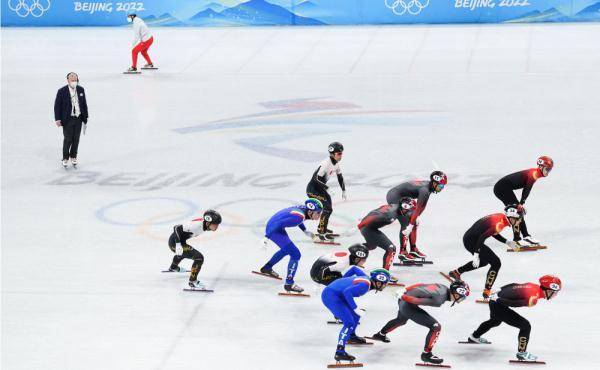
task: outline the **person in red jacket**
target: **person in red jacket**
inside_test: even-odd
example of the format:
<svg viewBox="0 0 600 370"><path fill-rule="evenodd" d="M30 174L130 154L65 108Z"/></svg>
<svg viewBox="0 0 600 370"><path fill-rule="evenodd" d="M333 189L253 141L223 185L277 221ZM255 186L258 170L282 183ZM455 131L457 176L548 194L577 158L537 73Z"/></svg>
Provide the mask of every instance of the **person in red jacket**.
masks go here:
<svg viewBox="0 0 600 370"><path fill-rule="evenodd" d="M469 338L469 342L478 344L489 343L489 341L481 336L486 333L491 329L498 326L503 322L514 327L519 328L517 360L526 361L535 361L537 357L527 351L531 328L530 322L509 307L531 307L536 305L539 299L545 299L549 300L556 296L562 288L562 282L558 277L551 275L544 275L539 280L539 285L532 283L514 283L503 286L500 291L494 294L489 300L490 319L482 323L472 334Z"/></svg>
<svg viewBox="0 0 600 370"><path fill-rule="evenodd" d="M505 176L496 183L493 189L495 196L502 201L505 206L512 204L517 204L524 205L535 182L540 178L548 176L554 165L552 158L545 156L540 156L537 161L538 167L519 171ZM541 243L529 234L525 221L523 220L518 228L514 229L514 241L518 243L521 239L521 233L525 242L535 245ZM521 199L519 201L513 191L522 189Z"/></svg>
<svg viewBox="0 0 600 370"><path fill-rule="evenodd" d="M500 258L484 243L490 236L507 245L514 250L518 248L516 242L512 241L508 241L503 237L500 234L503 229L510 226L514 229L518 226L522 219L522 209L520 205L514 204L506 207L503 213L498 213L486 216L480 219L471 226L463 236L463 242L465 247L473 256L473 260L468 262L456 269L449 272L449 276L455 280L461 280L461 274L483 267L489 264L490 266L487 273L483 297L487 299L491 293L491 289L498 275L501 265Z"/></svg>

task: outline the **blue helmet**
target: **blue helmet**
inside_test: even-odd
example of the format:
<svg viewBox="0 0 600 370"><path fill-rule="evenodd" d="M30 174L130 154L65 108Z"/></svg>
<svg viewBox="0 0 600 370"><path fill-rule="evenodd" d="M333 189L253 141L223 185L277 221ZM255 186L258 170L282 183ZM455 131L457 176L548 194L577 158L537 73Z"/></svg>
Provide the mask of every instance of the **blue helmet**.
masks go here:
<svg viewBox="0 0 600 370"><path fill-rule="evenodd" d="M390 272L386 269L382 268L377 268L379 269L372 270L370 273L371 282L373 283L376 289L380 291L381 290L388 284L391 278L391 276Z"/></svg>
<svg viewBox="0 0 600 370"><path fill-rule="evenodd" d="M320 213L323 209L323 205L320 200L314 198L310 198L305 201L305 207L309 210L311 211Z"/></svg>

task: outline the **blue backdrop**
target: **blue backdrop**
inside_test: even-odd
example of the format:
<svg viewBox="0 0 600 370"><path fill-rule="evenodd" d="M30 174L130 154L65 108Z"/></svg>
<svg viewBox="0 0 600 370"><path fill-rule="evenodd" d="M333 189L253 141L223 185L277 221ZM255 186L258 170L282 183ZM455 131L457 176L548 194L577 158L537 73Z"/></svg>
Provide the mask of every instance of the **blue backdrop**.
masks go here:
<svg viewBox="0 0 600 370"><path fill-rule="evenodd" d="M98 0L93 1L51 0L0 0L2 4L2 26L126 26L126 14L131 11L138 13L150 26L238 26L261 25L328 25L351 24L404 24L408 23L549 22L600 21L600 0L163 0L117 1Z"/></svg>

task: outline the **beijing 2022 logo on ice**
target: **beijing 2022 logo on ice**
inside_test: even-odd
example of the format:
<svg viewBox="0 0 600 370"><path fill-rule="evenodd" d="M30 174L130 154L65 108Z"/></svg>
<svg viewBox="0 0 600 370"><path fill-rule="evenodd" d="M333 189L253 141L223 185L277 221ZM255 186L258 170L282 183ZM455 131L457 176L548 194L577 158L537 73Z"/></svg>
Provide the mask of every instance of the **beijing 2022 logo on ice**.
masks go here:
<svg viewBox="0 0 600 370"><path fill-rule="evenodd" d="M426 8L429 4L430 0L385 0L385 4L387 8L391 9L394 14L399 15L403 15L407 13L412 15L416 15L420 14L422 10Z"/></svg>
<svg viewBox="0 0 600 370"><path fill-rule="evenodd" d="M19 16L24 18L30 15L37 18L41 17L45 12L49 10L51 4L49 0L8 0L8 5L9 9L15 12Z"/></svg>

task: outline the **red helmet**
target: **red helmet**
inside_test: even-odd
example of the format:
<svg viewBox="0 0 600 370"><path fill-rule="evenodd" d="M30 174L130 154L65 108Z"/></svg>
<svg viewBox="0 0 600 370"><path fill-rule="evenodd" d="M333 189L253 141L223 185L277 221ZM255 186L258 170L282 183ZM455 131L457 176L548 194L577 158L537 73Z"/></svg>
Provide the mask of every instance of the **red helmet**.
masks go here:
<svg viewBox="0 0 600 370"><path fill-rule="evenodd" d="M542 288L550 290L557 292L561 290L562 286L562 282L561 281L557 276L551 275L545 275L541 277L540 277L539 281Z"/></svg>
<svg viewBox="0 0 600 370"><path fill-rule="evenodd" d="M537 163L538 167L542 168L543 167L547 168L552 169L554 165L553 159L547 156L542 156L538 158Z"/></svg>

